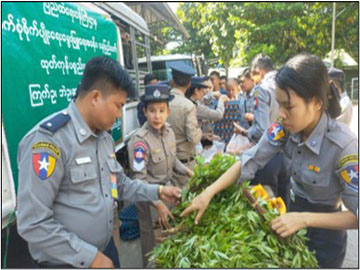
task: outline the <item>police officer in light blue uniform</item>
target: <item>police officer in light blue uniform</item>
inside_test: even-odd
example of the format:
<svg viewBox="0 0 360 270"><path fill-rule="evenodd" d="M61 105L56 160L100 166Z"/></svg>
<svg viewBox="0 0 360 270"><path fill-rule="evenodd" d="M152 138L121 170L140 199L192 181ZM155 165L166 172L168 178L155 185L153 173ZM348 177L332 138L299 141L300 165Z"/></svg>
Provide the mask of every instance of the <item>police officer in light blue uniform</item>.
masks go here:
<svg viewBox="0 0 360 270"><path fill-rule="evenodd" d="M252 61L251 72L251 76L253 80L256 85L251 94L253 99L254 113L254 118L252 126L247 130L242 130L242 134L248 137L252 142L258 142L265 130L269 128L270 124L276 120L278 116L278 105L276 101L274 92L275 88L275 83L274 79L276 74L276 72L273 68L272 62L270 58L262 54L258 54Z"/></svg>
<svg viewBox="0 0 360 270"><path fill-rule="evenodd" d="M255 85L251 77L250 72L248 68L246 68L239 76L239 84L243 93L241 95L239 99L239 106L241 115L240 126L246 129L249 129L252 124L252 120L246 119L245 115L248 114L254 114L254 112L256 104L254 104L253 94L254 86Z"/></svg>
<svg viewBox="0 0 360 270"><path fill-rule="evenodd" d="M316 56L304 54L296 56L288 61L278 72L276 76L276 97L279 103L281 121L275 122L267 131L256 146L243 153L242 160L234 164L225 174L192 201L191 205L184 211L184 215L196 210L200 210L195 222L198 222L213 196L239 179L239 183L253 178L256 172L263 166L277 153L281 151L285 153L285 163L291 175L291 182L293 194L290 204L289 212L278 217L271 222L272 229L282 237L286 237L303 228L307 228L308 246L310 250L314 250L320 267L327 268L340 268L345 257L347 236L345 229L356 229L358 224L358 183L359 179L358 168L358 142L356 137L347 126L335 120L341 111L335 88L330 87L326 68L322 61ZM341 201L348 210L342 211Z"/></svg>
<svg viewBox="0 0 360 270"><path fill-rule="evenodd" d="M114 205L118 200L141 201L157 200L159 197L168 201L179 196L181 191L177 188L145 184L139 180L131 181L124 173L115 156L113 139L108 132L117 118L121 116L122 107L126 101L127 93L132 94L134 89L133 84L129 76L115 60L105 57L94 57L86 64L76 101L70 103L66 109L56 113L42 121L26 134L19 144L18 153L19 181L18 196L17 225L19 233L29 244L29 250L36 267L47 268L108 268L119 267L118 257L112 238Z"/></svg>
<svg viewBox="0 0 360 270"><path fill-rule="evenodd" d="M240 129L236 128L237 132L248 137L250 141L257 143L263 134L277 118L279 111L278 104L275 98L275 79L276 71L273 70L273 65L271 59L267 56L260 53L253 60L251 66L251 77L256 85L251 91L246 105L248 110L253 110L253 116L251 125L248 129L244 128ZM276 196L281 196L288 206L290 194L290 185L288 173L284 165L283 158L283 153L277 153L262 169L257 172L252 182L254 185L259 183L270 186ZM247 116L244 117L248 120Z"/></svg>

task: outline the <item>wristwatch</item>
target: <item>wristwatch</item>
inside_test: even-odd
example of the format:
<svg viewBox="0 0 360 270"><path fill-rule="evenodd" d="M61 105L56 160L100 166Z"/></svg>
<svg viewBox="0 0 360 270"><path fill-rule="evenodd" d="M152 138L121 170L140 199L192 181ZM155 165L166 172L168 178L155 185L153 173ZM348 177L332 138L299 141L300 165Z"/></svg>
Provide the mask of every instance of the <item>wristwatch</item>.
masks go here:
<svg viewBox="0 0 360 270"><path fill-rule="evenodd" d="M158 190L158 194L159 198L160 198L163 191L164 186L163 185L159 185Z"/></svg>

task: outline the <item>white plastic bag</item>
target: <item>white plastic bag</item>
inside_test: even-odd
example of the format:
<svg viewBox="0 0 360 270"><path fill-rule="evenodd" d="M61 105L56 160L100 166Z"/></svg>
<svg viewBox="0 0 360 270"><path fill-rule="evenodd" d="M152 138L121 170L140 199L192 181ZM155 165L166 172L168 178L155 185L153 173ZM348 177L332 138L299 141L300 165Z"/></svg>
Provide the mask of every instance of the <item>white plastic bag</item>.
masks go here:
<svg viewBox="0 0 360 270"><path fill-rule="evenodd" d="M248 138L242 135L234 133L226 148L226 153L239 155L240 154L244 151L251 147L252 145L248 139Z"/></svg>
<svg viewBox="0 0 360 270"><path fill-rule="evenodd" d="M203 151L202 155L205 159L205 163L209 163L215 154L220 153L224 153L225 143L223 142L217 141L213 141L213 145L210 148Z"/></svg>

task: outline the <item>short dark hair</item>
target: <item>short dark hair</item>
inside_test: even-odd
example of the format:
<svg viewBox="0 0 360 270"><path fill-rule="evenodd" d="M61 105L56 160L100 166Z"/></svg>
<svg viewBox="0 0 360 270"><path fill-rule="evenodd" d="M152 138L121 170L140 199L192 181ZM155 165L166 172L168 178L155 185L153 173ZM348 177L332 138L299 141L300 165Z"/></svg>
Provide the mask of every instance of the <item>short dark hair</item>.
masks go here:
<svg viewBox="0 0 360 270"><path fill-rule="evenodd" d="M111 86L124 91L132 98L135 94L135 88L132 80L126 70L122 68L118 61L108 57L104 56L92 57L86 64L81 81L81 82L77 90L76 96L82 96L96 88L105 93L109 90L109 86Z"/></svg>
<svg viewBox="0 0 360 270"><path fill-rule="evenodd" d="M185 87L189 84L191 80L191 76L183 73L178 72L174 70L172 72L172 78L175 84L181 87Z"/></svg>
<svg viewBox="0 0 360 270"><path fill-rule="evenodd" d="M215 75L216 76L220 79L220 73L218 71L214 70L210 73L210 77L211 76Z"/></svg>
<svg viewBox="0 0 360 270"><path fill-rule="evenodd" d="M273 66L273 64L271 59L269 56L262 54L264 53L260 53L256 55L252 61L251 66L251 70L253 70L256 68L258 68L267 72L268 72L274 69Z"/></svg>
<svg viewBox="0 0 360 270"><path fill-rule="evenodd" d="M239 82L237 78L230 78L228 81L228 82L233 81L237 84L239 85Z"/></svg>
<svg viewBox="0 0 360 270"><path fill-rule="evenodd" d="M243 76L247 78L247 79L251 79L250 70L249 68L245 68L238 76L238 78L241 78Z"/></svg>
<svg viewBox="0 0 360 270"><path fill-rule="evenodd" d="M316 98L322 102L323 106L323 110L327 111L330 115L330 117L335 118L341 114L341 108L339 102L339 98L337 90L335 87L330 85L327 69L323 62L315 55L305 54L299 54L289 60L277 73L275 79L276 85L287 93L289 100L290 98L289 90L292 90L306 102L310 102L311 98Z"/></svg>
<svg viewBox="0 0 360 270"><path fill-rule="evenodd" d="M224 79L227 80L227 77L225 75L221 75L223 76L220 76L220 80Z"/></svg>
<svg viewBox="0 0 360 270"><path fill-rule="evenodd" d="M148 85L150 81L151 82L152 80L156 80L158 78L153 74L146 74L144 78L144 85Z"/></svg>

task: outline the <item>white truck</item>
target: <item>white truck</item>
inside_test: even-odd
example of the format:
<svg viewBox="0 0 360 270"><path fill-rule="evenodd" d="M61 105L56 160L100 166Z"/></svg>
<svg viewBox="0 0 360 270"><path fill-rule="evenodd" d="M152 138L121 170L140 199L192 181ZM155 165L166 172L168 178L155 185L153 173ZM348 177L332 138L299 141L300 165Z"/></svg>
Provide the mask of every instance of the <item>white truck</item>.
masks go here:
<svg viewBox="0 0 360 270"><path fill-rule="evenodd" d="M87 60L94 56L105 55L117 60L122 64L132 77L136 86L137 94L134 99L129 99L123 109L123 118L117 120L112 129L112 134L116 143L116 152L121 153L125 148L126 142L138 126L136 107L138 102L138 98L144 91L143 78L145 74L151 72L149 30L145 21L124 3L107 2L64 2L7 2L2 4L2 122L1 126L2 184L1 200L2 204L2 230L9 225L9 216L15 217L18 170L16 160L18 144L23 136L37 123L43 118L52 113L66 107L75 93ZM144 58L146 65L140 70L137 58ZM6 234L2 233L2 245ZM10 228L15 230L16 226Z"/></svg>

